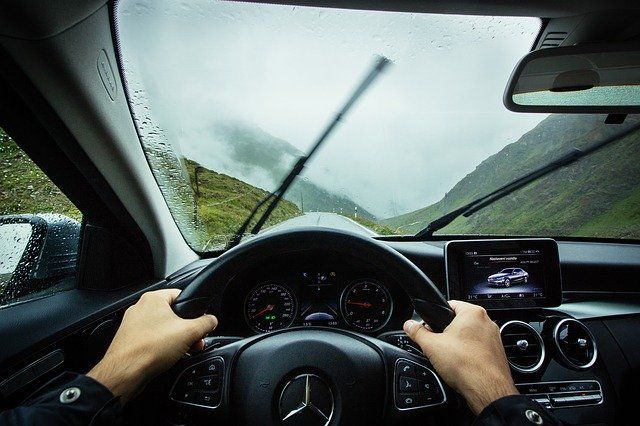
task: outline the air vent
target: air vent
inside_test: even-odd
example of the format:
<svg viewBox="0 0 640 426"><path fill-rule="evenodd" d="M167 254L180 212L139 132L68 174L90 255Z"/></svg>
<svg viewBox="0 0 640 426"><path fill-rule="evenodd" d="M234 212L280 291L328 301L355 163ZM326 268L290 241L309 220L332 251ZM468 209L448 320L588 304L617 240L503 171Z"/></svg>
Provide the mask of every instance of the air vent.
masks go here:
<svg viewBox="0 0 640 426"><path fill-rule="evenodd" d="M540 49L557 47L560 46L567 36L567 32L548 32L543 39L540 44Z"/></svg>
<svg viewBox="0 0 640 426"><path fill-rule="evenodd" d="M521 321L509 321L500 327L500 332L504 348L509 362L512 368L517 371L523 373L531 373L536 371L543 365L545 354L545 350L543 341L539 333L533 327L526 323Z"/></svg>
<svg viewBox="0 0 640 426"><path fill-rule="evenodd" d="M590 368L596 362L597 353L597 349L595 340L592 334L584 324L574 319L563 319L554 327L553 337L559 354L564 363L573 368L582 370Z"/></svg>

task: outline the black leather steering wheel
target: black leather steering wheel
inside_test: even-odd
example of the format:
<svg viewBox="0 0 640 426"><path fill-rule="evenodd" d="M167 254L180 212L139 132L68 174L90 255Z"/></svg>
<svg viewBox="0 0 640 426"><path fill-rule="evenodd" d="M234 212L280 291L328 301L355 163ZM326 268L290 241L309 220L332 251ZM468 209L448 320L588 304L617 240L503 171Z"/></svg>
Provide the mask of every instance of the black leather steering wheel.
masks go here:
<svg viewBox="0 0 640 426"><path fill-rule="evenodd" d="M175 402L192 410L208 422L213 417L221 417L236 424L290 424L321 425L342 423L349 424L377 424L387 420L395 421L447 402L445 389L425 358L417 356L377 339L349 331L319 327L308 328L295 327L242 339L182 360L174 369L170 397ZM250 265L285 254L320 250L361 259L380 268L393 277L411 299L416 312L436 332L442 331L453 319L454 315L445 298L426 275L400 253L379 241L348 232L321 228L304 228L264 234L229 250L200 272L182 292L172 307L181 318L194 318L208 312L220 315L222 295L231 279L240 271Z"/></svg>
<svg viewBox="0 0 640 426"><path fill-rule="evenodd" d="M294 252L313 250L326 250L341 255L348 255L365 260L385 271L394 278L410 298L417 314L430 326L433 331L440 332L450 323L454 315L445 298L429 278L402 254L377 240L366 238L354 233L326 228L301 228L259 236L226 252L207 267L189 284L179 296L173 307L176 314L183 318L196 318L208 311L220 316L222 310L220 304L228 282L242 268L268 258Z"/></svg>

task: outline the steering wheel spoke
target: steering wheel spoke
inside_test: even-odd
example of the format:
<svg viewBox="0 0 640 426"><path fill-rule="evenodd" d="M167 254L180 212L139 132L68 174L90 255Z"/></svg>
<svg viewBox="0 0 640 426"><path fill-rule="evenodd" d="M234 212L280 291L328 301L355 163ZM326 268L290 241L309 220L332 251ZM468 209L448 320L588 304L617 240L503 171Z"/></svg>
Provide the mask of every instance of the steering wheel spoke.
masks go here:
<svg viewBox="0 0 640 426"><path fill-rule="evenodd" d="M172 378L169 384L169 399L172 405L169 411L171 416L170 423L181 424L199 424L208 422L214 419L226 420L229 415L229 399L230 367L236 354L246 343L246 339L235 337L207 337L205 341L205 348L202 352L192 355L183 357L170 372Z"/></svg>
<svg viewBox="0 0 640 426"><path fill-rule="evenodd" d="M376 344L383 354L386 366L387 376L387 403L386 416L390 423L413 417L418 417L427 420L430 414L436 416L442 413L441 409L448 404L448 395L451 391L447 389L443 382L425 357L413 354L383 341L377 341Z"/></svg>

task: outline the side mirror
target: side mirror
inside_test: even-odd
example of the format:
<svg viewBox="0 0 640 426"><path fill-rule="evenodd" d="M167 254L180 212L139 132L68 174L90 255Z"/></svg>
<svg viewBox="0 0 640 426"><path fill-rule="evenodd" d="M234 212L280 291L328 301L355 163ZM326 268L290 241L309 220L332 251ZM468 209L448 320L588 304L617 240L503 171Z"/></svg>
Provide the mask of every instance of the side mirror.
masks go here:
<svg viewBox="0 0 640 426"><path fill-rule="evenodd" d="M23 296L41 291L60 283L65 278L75 276L81 225L76 221L65 216L56 214L40 214L38 215L22 215L0 216L0 307Z"/></svg>
<svg viewBox="0 0 640 426"><path fill-rule="evenodd" d="M640 44L593 44L543 49L534 51L526 55L517 65L511 76L504 95L504 104L509 110L519 112L628 114L640 112Z"/></svg>

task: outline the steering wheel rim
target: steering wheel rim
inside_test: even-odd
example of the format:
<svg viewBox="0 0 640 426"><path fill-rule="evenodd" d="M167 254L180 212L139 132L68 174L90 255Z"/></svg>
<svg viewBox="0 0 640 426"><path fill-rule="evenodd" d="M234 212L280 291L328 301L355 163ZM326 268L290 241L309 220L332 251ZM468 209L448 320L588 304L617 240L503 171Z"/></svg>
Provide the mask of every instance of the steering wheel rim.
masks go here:
<svg viewBox="0 0 640 426"><path fill-rule="evenodd" d="M409 260L396 250L374 239L364 237L354 233L335 229L314 227L272 232L254 238L237 246L221 255L216 261L205 267L181 293L173 305L174 313L183 318L195 318L207 312L220 316L222 312L221 302L225 289L233 277L247 265L262 261L272 257L291 253L318 250L330 251L339 255L347 255L362 259L381 268L393 277L410 298L416 313L436 332L442 332L455 316L444 296L427 276Z"/></svg>

